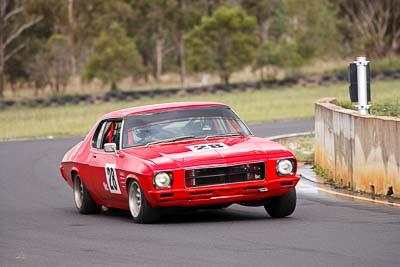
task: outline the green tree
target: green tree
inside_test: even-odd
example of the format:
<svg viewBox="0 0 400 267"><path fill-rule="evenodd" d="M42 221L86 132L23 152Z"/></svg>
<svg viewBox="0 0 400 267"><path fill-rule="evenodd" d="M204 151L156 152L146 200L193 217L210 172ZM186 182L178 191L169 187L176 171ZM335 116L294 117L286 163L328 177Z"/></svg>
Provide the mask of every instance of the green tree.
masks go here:
<svg viewBox="0 0 400 267"><path fill-rule="evenodd" d="M47 56L43 48L42 50L35 51L34 57L29 60L26 65L26 71L28 75L30 83L31 84L33 85L34 92L34 96L37 97L39 96L40 92L42 92L48 84L49 82L48 72L49 64L48 66Z"/></svg>
<svg viewBox="0 0 400 267"><path fill-rule="evenodd" d="M131 0L130 2L135 14L132 17L130 23L136 26L128 28L128 34L134 36L145 68L144 77L147 82L151 69L156 80L160 80L161 74L165 71L171 71L176 72L179 64L179 71L182 87L186 87L186 46L184 37L186 33L192 29L199 21L204 12L204 3L199 1L191 1L190 3L186 0L155 0L151 1L143 0Z"/></svg>
<svg viewBox="0 0 400 267"><path fill-rule="evenodd" d="M177 56L179 63L179 69L181 84L182 88L186 87L186 55L185 51L186 46L185 39L185 33L189 32L199 22L203 13L202 7L204 6L199 2L194 2L189 4L184 0L170 0L171 4L170 13L169 17L171 22L169 27L171 32L178 52Z"/></svg>
<svg viewBox="0 0 400 267"><path fill-rule="evenodd" d="M264 1L256 0L241 0L241 4L248 14L256 17L258 26L259 36L259 42L262 43L268 40L269 34L269 30L274 17L274 11L277 5L278 0L262 0Z"/></svg>
<svg viewBox="0 0 400 267"><path fill-rule="evenodd" d="M24 2L22 1L15 1L1 0L0 3L0 99L4 98L3 90L4 92L4 74L7 61L12 57L18 53L25 47L25 43L20 43L19 45L15 45L18 38L21 34L29 29L41 20L42 20L42 17L26 18Z"/></svg>
<svg viewBox="0 0 400 267"><path fill-rule="evenodd" d="M261 49L260 47L266 42L274 38L270 33L272 28L280 25L276 22L279 22L279 9L282 5L281 1L275 0L265 0L261 1L257 0L241 0L240 3L247 13L257 18L258 30L259 35L258 37L259 45L259 49L257 52L256 61L254 67L260 70L260 74L262 81L264 78L264 64L269 64L266 56L270 54L265 49ZM273 45L271 43L269 46Z"/></svg>
<svg viewBox="0 0 400 267"><path fill-rule="evenodd" d="M328 0L284 0L284 12L286 12L286 23L284 31L286 37L291 39L296 42L298 45L300 55L306 60L311 60L317 57L319 57L331 51L335 50L338 40L337 22L336 11L334 7Z"/></svg>
<svg viewBox="0 0 400 267"><path fill-rule="evenodd" d="M48 39L46 47L47 71L47 76L49 79L50 86L54 94L64 93L67 86L72 73L71 63L70 58L71 58L72 50L68 38L64 35L58 34L54 34Z"/></svg>
<svg viewBox="0 0 400 267"><path fill-rule="evenodd" d="M217 9L222 6L226 4L227 0L202 0L202 11L203 15L209 16Z"/></svg>
<svg viewBox="0 0 400 267"><path fill-rule="evenodd" d="M125 77L129 76L134 72L139 72L141 67L140 57L137 51L135 43L133 39L128 37L123 28L117 23L113 23L108 31L103 31L98 38L95 39L93 45L93 52L86 64L84 77L90 80L97 77L104 83L111 83L113 84Z"/></svg>
<svg viewBox="0 0 400 267"><path fill-rule="evenodd" d="M146 0L129 0L130 4L135 13L130 24L135 25L136 26L129 29L129 34L135 36L140 53L142 56L145 67L145 79L148 80L147 72L152 69L153 71L153 75L157 81L159 81L163 72L164 66L164 56L168 53L173 51L174 47L172 46L170 26L171 22L171 16L173 13L173 6L177 4L172 0L154 0L150 1Z"/></svg>
<svg viewBox="0 0 400 267"><path fill-rule="evenodd" d="M241 69L252 62L256 45L257 31L256 17L248 16L244 10L239 7L231 8L221 7L214 12L212 16L203 17L201 24L196 26L187 36L187 40L191 53L190 63L195 71L203 71L218 72L221 79L227 84L232 73Z"/></svg>
<svg viewBox="0 0 400 267"><path fill-rule="evenodd" d="M27 12L32 15L44 17L43 19L35 28L32 34L36 39L41 38L42 44L37 49L38 52L41 47L46 45L48 39L55 34L61 34L67 36L69 40L71 68L73 74L80 72L86 61L94 39L98 37L99 33L108 29L113 22L117 22L125 28L128 20L133 14L129 5L122 0L102 1L104 0L87 0L83 1L69 0L27 0Z"/></svg>
<svg viewBox="0 0 400 267"><path fill-rule="evenodd" d="M35 44L31 48L35 57L28 59L25 68L30 81L33 85L35 90L35 96L38 96L40 91L42 91L45 87L49 85L51 90L54 95L58 95L64 93L72 75L70 56L72 52L67 36L60 34L53 34L42 47L38 51L37 48L38 44L42 44L41 40L34 40Z"/></svg>
<svg viewBox="0 0 400 267"><path fill-rule="evenodd" d="M282 37L278 42L269 41L264 43L258 48L255 62L254 67L257 69L262 69L268 65L290 69L301 66L304 62L303 58L299 52L299 47L297 43L293 41L288 40ZM264 80L263 72L261 72L261 79Z"/></svg>

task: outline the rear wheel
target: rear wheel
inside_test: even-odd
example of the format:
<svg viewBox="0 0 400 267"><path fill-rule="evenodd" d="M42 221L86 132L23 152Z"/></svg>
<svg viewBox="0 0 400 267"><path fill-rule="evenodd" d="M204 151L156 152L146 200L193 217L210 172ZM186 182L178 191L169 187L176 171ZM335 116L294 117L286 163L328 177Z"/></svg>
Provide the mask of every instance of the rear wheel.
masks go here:
<svg viewBox="0 0 400 267"><path fill-rule="evenodd" d="M159 215L159 211L151 206L145 197L138 182L134 181L129 184L128 191L128 196L129 208L134 221L134 222L139 223L153 223L158 221L160 217Z"/></svg>
<svg viewBox="0 0 400 267"><path fill-rule="evenodd" d="M73 189L74 201L79 213L84 214L93 214L100 213L101 209L101 206L96 204L96 203L92 198L89 193L78 174L76 174L74 178Z"/></svg>
<svg viewBox="0 0 400 267"><path fill-rule="evenodd" d="M264 205L264 207L268 214L272 217L276 218L280 218L285 217L291 215L294 211L296 207L296 192L295 188L293 188L286 194L281 196L275 197L268 199L266 205Z"/></svg>

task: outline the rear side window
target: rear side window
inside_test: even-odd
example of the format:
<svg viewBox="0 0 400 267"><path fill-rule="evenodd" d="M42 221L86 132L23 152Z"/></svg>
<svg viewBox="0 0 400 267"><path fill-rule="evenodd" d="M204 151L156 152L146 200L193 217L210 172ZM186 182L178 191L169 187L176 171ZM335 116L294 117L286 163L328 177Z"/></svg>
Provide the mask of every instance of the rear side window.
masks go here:
<svg viewBox="0 0 400 267"><path fill-rule="evenodd" d="M119 149L120 139L120 133L122 122L121 120L117 120L113 119L115 120L106 120L101 122L97 128L94 135L91 143L93 148L102 149L104 148L104 144L107 143L114 143L117 145L117 149Z"/></svg>

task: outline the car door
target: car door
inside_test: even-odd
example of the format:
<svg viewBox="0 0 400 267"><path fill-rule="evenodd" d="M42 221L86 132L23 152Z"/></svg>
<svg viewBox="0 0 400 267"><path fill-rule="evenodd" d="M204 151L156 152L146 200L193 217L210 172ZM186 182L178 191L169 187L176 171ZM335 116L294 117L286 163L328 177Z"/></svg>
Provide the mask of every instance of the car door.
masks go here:
<svg viewBox="0 0 400 267"><path fill-rule="evenodd" d="M119 158L117 157L115 152L108 152L104 151L104 144L109 143L115 143L118 151L120 140L120 132L122 120L118 119L110 119L101 122L97 133L92 140L92 145L89 153L90 161L90 165L92 172L92 176L96 184L95 189L100 198L105 201L122 201L122 195L120 181L117 171L117 162Z"/></svg>

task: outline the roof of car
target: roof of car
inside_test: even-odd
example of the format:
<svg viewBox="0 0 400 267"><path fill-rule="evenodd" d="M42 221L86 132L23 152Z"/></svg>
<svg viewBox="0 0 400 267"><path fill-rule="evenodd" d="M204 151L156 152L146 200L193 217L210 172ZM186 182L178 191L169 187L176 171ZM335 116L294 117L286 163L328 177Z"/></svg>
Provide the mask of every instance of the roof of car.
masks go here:
<svg viewBox="0 0 400 267"><path fill-rule="evenodd" d="M173 109L188 108L198 107L211 106L226 106L226 105L222 103L210 102L175 102L173 103L168 103L148 105L129 108L115 111L105 114L102 119L113 118L126 117L135 114L147 112L151 112L165 110Z"/></svg>

